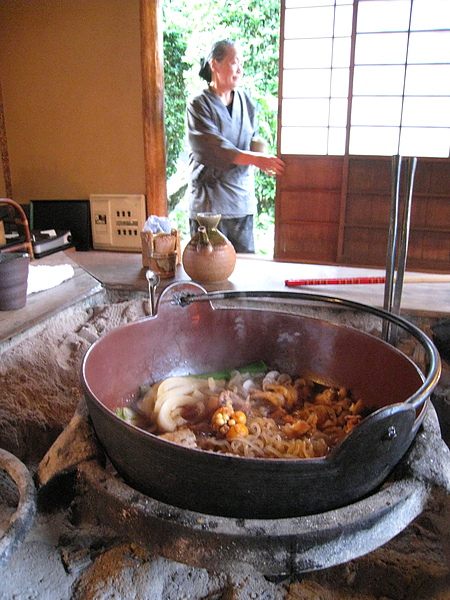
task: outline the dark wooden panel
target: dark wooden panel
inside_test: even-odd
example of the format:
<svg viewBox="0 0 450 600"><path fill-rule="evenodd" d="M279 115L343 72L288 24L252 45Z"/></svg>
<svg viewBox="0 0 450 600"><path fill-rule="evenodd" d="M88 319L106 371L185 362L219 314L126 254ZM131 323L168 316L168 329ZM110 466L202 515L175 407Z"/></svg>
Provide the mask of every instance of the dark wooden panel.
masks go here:
<svg viewBox="0 0 450 600"><path fill-rule="evenodd" d="M345 222L354 225L358 225L383 226L389 229L390 209L390 198L385 196L377 195L368 196L352 194L347 197L346 207Z"/></svg>
<svg viewBox="0 0 450 600"><path fill-rule="evenodd" d="M344 250L341 260L342 264L382 268L386 265L387 235L382 230L351 227L346 232ZM415 232L411 231L408 249L407 270L436 270L442 272L448 271L450 266L450 255L449 238L447 233Z"/></svg>
<svg viewBox="0 0 450 600"><path fill-rule="evenodd" d="M386 262L388 232L384 229L372 229L360 227L353 227L346 229L342 259L345 264L351 264L363 266L384 266Z"/></svg>
<svg viewBox="0 0 450 600"><path fill-rule="evenodd" d="M339 190L341 186L343 162L343 157L313 156L295 156L289 155L282 157L286 164L286 168L285 172L279 181L279 186L281 190L308 189L329 189Z"/></svg>
<svg viewBox="0 0 450 600"><path fill-rule="evenodd" d="M297 261L299 256L301 256L301 260L307 262L331 263L335 262L336 252L337 225L330 223L303 223L298 225L284 224L281 226L276 250L276 255L278 259Z"/></svg>
<svg viewBox="0 0 450 600"><path fill-rule="evenodd" d="M349 162L348 189L351 193L356 191L374 193L382 193L390 195L391 189L391 160L384 158L378 158L372 159L364 157L365 158L351 158Z"/></svg>
<svg viewBox="0 0 450 600"><path fill-rule="evenodd" d="M324 190L301 190L293 192L285 191L281 192L281 201L279 217L283 222L290 221L301 221L299 222L311 221L332 222L337 223L339 220L339 210L340 196L339 192L328 191Z"/></svg>
<svg viewBox="0 0 450 600"><path fill-rule="evenodd" d="M450 161L444 162L439 161L431 165L431 170L430 191L434 193L441 193L447 195L447 198L450 194Z"/></svg>
<svg viewBox="0 0 450 600"><path fill-rule="evenodd" d="M286 156L287 173L278 181L275 238L275 258L297 261L315 262L384 268L386 264L386 250L390 225L392 164L392 157L346 157ZM449 245L450 239L450 159L419 158L415 175L411 213L411 228L407 268L412 269L450 271ZM400 196L402 206L405 200L407 169L403 162Z"/></svg>
<svg viewBox="0 0 450 600"><path fill-rule="evenodd" d="M429 202L428 198L421 198L413 197L413 201L411 207L411 227L420 227L427 224L428 217L427 215L429 206Z"/></svg>
<svg viewBox="0 0 450 600"><path fill-rule="evenodd" d="M424 197L413 196L411 210L411 227L419 229L427 228L428 229L437 229L450 228L450 198Z"/></svg>
<svg viewBox="0 0 450 600"><path fill-rule="evenodd" d="M446 232L421 232L411 231L408 255L408 264L413 265L415 261L419 261L418 264L426 264L431 267L435 264L440 263L442 267L447 267L450 271L450 235Z"/></svg>
<svg viewBox="0 0 450 600"><path fill-rule="evenodd" d="M450 195L450 161L443 159L419 159L417 165L414 183L414 193L437 194Z"/></svg>

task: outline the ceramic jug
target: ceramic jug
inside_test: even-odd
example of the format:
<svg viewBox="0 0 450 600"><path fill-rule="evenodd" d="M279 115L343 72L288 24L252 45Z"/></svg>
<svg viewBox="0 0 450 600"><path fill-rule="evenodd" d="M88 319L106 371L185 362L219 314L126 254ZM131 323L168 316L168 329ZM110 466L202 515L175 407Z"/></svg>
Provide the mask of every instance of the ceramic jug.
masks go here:
<svg viewBox="0 0 450 600"><path fill-rule="evenodd" d="M224 281L231 275L234 270L236 262L236 253L232 244L217 228L222 215L214 213L197 213L197 219L199 226L198 231L187 244L183 253L182 261L185 272L195 281L201 283L214 283Z"/></svg>

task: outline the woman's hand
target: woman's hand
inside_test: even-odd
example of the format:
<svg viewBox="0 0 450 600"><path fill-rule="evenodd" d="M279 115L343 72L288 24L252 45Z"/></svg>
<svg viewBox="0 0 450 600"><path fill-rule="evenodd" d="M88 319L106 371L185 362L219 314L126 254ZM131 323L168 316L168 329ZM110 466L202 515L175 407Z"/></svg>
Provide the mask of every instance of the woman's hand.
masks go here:
<svg viewBox="0 0 450 600"><path fill-rule="evenodd" d="M253 153L255 154L255 160L254 165L268 174L272 176L280 175L284 172L285 168L285 163L281 159L274 155L270 155L257 153Z"/></svg>
<svg viewBox="0 0 450 600"><path fill-rule="evenodd" d="M273 176L281 175L285 169L285 164L278 156L258 152L246 151L240 151L235 155L234 164L245 165L253 165L270 175Z"/></svg>

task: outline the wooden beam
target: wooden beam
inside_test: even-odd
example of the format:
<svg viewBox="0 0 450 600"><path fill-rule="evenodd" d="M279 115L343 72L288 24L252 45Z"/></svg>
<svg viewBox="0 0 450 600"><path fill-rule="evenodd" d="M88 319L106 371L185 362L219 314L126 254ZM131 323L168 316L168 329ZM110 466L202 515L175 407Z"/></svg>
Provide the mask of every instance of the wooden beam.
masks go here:
<svg viewBox="0 0 450 600"><path fill-rule="evenodd" d="M142 82L143 125L144 145L145 175L147 215L167 216L166 156L165 149L164 106L164 77L163 44L162 9L160 0L140 0L141 56Z"/></svg>
<svg viewBox="0 0 450 600"><path fill-rule="evenodd" d="M13 194L9 158L8 147L4 114L3 101L1 82L0 83L0 147L2 164L6 195L9 199L13 199Z"/></svg>

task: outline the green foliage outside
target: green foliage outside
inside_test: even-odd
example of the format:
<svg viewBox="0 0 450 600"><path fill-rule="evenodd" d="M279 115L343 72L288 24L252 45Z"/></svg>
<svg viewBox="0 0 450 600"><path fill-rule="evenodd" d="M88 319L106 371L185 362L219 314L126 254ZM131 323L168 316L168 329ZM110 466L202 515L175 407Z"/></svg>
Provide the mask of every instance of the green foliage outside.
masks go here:
<svg viewBox="0 0 450 600"><path fill-rule="evenodd" d="M184 79L184 72L188 69L189 65L184 59L187 46L183 29L175 28L165 28L163 35L164 53L165 105L166 163L166 170L168 179L176 173L178 158L184 149L184 120L182 116L186 109L186 87Z"/></svg>
<svg viewBox="0 0 450 600"><path fill-rule="evenodd" d="M260 134L268 143L271 152L276 152L279 39L279 22L280 4L279 0L184 0L163 0L164 41L166 147L169 205L170 216L187 236L187 202L185 196L187 177L186 165L188 150L186 139L185 117L186 105L189 98L201 92L206 83L198 76L200 58L207 56L212 45L216 40L228 38L238 41L243 49L245 59L243 85L250 92L258 107ZM255 174L255 189L258 201L255 236L258 253L272 254L275 198L275 179L256 169Z"/></svg>

